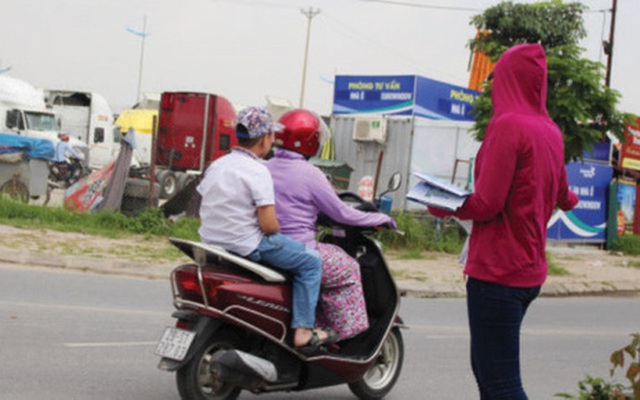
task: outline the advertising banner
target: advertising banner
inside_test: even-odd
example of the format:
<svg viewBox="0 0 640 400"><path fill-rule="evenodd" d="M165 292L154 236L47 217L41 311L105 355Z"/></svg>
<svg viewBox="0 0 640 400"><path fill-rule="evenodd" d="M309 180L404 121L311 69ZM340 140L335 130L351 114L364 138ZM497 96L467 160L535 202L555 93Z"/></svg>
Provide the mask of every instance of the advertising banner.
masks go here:
<svg viewBox="0 0 640 400"><path fill-rule="evenodd" d="M381 76L356 76L338 75L335 80L333 114L360 114L397 115L418 116L432 119L472 121L474 116L468 112L472 109L472 104L480 93L469 89L429 79L424 77L413 75Z"/></svg>
<svg viewBox="0 0 640 400"><path fill-rule="evenodd" d="M414 115L432 119L467 121L474 121L474 116L470 112L473 108L473 103L480 93L466 88L452 85L423 77L416 76L416 99L414 107Z"/></svg>
<svg viewBox="0 0 640 400"><path fill-rule="evenodd" d="M629 234L633 233L633 224L635 216L636 198L636 190L637 190L635 182L625 181L619 181L618 184L617 198L618 204L617 220L618 226L618 236L629 232Z"/></svg>
<svg viewBox="0 0 640 400"><path fill-rule="evenodd" d="M627 126L628 130L625 134L626 143L621 144L621 146L619 161L621 167L627 169L640 170L640 119L639 117L634 126Z"/></svg>
<svg viewBox="0 0 640 400"><path fill-rule="evenodd" d="M547 238L553 240L604 242L606 238L607 212L607 190L613 174L613 167L604 164L572 162L566 165L570 189L578 195L580 201L573 210L566 212L558 210L554 213L548 225Z"/></svg>

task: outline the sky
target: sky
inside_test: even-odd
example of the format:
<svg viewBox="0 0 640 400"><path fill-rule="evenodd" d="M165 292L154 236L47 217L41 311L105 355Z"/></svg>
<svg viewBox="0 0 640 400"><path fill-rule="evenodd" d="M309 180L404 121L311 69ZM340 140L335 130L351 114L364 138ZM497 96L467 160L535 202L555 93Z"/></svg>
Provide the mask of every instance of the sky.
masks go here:
<svg viewBox="0 0 640 400"><path fill-rule="evenodd" d="M320 10L311 20L303 106L325 115L331 114L334 75L418 75L460 86L468 86L470 51L466 44L476 34L469 19L501 1L485 0L402 0L380 1L358 0L3 0L0 18L0 71L9 76L24 80L39 88L87 91L99 93L106 98L115 113L129 108L138 101L138 91L158 94L164 91L198 91L222 95L237 105L265 105L267 96L287 100L294 106L300 106L305 50L309 20L301 10ZM640 0L619 0L616 21L611 86L621 93L620 110L640 114L640 54L637 45ZM586 58L607 63L600 43L609 36L612 0L582 0L591 9L584 16L588 36L581 44ZM148 32L144 40L133 32Z"/></svg>

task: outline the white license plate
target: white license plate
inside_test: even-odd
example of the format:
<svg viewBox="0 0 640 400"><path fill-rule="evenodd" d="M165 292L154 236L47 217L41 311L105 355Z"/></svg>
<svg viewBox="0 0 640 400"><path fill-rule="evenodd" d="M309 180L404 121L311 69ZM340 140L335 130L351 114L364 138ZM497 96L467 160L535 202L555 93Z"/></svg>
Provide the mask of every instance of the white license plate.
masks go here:
<svg viewBox="0 0 640 400"><path fill-rule="evenodd" d="M164 332L155 350L155 354L159 356L179 361L184 359L194 338L197 335L193 332L173 327L167 327Z"/></svg>

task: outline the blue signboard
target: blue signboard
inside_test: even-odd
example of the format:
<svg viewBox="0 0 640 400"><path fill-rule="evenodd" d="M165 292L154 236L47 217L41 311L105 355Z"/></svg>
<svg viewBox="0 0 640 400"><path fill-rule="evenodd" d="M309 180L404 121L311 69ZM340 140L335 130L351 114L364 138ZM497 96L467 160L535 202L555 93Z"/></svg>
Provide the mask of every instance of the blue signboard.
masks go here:
<svg viewBox="0 0 640 400"><path fill-rule="evenodd" d="M463 87L452 85L415 75L381 76L348 76L340 75L335 78L333 114L362 114L401 115L418 116L432 119L473 121L473 116L470 112L473 103L480 93Z"/></svg>
<svg viewBox="0 0 640 400"><path fill-rule="evenodd" d="M607 212L607 193L609 184L612 178L613 170L612 166L594 163L588 163L572 162L566 166L570 189L577 194L580 201L573 210L566 212L560 210L556 211L549 222L547 234L548 239L599 242L604 242L606 238Z"/></svg>

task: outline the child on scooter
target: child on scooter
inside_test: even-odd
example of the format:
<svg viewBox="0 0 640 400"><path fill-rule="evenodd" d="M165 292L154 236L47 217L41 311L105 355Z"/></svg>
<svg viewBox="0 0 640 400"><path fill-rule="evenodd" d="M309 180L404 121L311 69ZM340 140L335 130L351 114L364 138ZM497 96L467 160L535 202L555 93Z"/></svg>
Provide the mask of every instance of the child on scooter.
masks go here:
<svg viewBox="0 0 640 400"><path fill-rule="evenodd" d="M201 225L199 233L203 243L213 244L257 262L262 261L290 272L294 275L291 325L294 330L294 346L302 351L315 351L320 345L332 343L336 338L335 333L315 330L315 312L319 294L321 275L321 262L316 251L279 233L280 227L276 218L273 182L269 172L260 159L269 154L274 138L274 132L282 127L273 121L271 116L265 109L258 107L248 107L237 115L236 130L239 146L233 148L231 152L215 161L207 168L204 178L197 188L202 197L200 209Z"/></svg>

